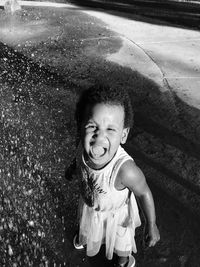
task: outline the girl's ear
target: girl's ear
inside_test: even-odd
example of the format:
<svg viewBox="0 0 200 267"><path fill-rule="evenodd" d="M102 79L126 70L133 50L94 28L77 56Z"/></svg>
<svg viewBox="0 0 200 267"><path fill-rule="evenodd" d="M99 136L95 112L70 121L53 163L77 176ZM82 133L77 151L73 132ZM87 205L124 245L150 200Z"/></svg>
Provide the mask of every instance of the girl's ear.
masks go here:
<svg viewBox="0 0 200 267"><path fill-rule="evenodd" d="M128 136L130 129L131 128L124 128L122 134L121 140L121 144L125 144L128 137Z"/></svg>

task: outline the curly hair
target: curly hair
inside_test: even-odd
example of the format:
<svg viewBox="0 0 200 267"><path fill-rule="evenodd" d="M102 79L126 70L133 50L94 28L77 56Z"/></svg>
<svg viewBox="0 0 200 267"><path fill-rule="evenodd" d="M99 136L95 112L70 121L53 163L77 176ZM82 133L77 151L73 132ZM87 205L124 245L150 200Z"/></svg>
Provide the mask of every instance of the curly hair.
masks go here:
<svg viewBox="0 0 200 267"><path fill-rule="evenodd" d="M124 109L125 116L124 121L124 128L130 127L131 128L133 124L133 117L134 115L130 97L127 91L122 87L112 87L108 85L98 83L94 85L86 90L84 90L77 103L76 108L76 114L75 114L78 127L78 129L83 121L85 115L86 107L91 106L91 107L95 105L96 104L101 103L113 105L121 105Z"/></svg>

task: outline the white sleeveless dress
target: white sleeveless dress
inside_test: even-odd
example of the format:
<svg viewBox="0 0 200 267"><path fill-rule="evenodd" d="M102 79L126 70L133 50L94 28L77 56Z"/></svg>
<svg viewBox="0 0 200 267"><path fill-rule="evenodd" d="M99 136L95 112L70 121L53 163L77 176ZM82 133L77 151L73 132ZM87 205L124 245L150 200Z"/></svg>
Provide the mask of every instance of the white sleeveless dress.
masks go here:
<svg viewBox="0 0 200 267"><path fill-rule="evenodd" d="M79 241L87 247L87 256L95 256L99 251L102 244L105 244L106 250L106 257L111 260L115 252L119 257L125 256L129 256L132 252L136 253L137 251L135 241L135 228L141 225L136 199L133 193L132 193L126 188L122 190L116 190L114 186L116 177L119 170L123 163L128 160L133 160L125 151L120 145L113 159L103 168L99 170L91 169L85 162L82 154L77 158L79 179L81 176L81 194L79 206L79 222L80 228L79 237Z"/></svg>

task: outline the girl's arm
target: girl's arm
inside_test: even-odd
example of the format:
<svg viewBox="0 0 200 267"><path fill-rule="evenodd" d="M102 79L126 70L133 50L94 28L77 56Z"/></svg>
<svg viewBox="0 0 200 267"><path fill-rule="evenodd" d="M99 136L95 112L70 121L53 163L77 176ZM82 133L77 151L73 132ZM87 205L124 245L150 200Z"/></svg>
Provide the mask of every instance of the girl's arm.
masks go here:
<svg viewBox="0 0 200 267"><path fill-rule="evenodd" d="M126 187L130 189L139 200L140 204L141 207L146 219L145 236L145 242L146 240L149 247L153 246L159 241L160 237L159 231L156 224L156 218L154 202L152 194L150 189L147 184L145 177L143 173L136 165L133 160L129 160L122 165L117 176L117 180L119 185L121 182L121 188Z"/></svg>

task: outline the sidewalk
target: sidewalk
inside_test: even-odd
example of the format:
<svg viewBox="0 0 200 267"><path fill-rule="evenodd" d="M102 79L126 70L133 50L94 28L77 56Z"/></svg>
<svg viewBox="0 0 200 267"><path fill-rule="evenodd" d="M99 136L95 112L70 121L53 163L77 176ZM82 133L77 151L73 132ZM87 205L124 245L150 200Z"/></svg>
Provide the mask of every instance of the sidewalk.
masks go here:
<svg viewBox="0 0 200 267"><path fill-rule="evenodd" d="M185 102L199 109L200 107L200 91L198 91L200 79L200 56L198 52L198 46L200 38L200 34L199 31L171 25L162 21L142 18L139 16L132 15L129 13L125 13L119 14L118 12L100 11L94 9L85 12L88 14L97 17L109 25L110 28L118 33L125 38L128 46L132 46L137 58L135 59L133 55L130 58L126 57L123 64L128 60L132 60L132 64L128 62L128 66L132 65L134 69L137 68L138 64L145 64L136 70L150 77L151 77L152 73L151 67L153 67L153 73L155 68L157 68L157 72L162 76L163 80L166 79L169 86L175 90L179 97ZM151 65L150 69L143 68L146 64L148 60ZM111 55L110 60L115 61L115 55ZM119 53L123 53L121 50Z"/></svg>

